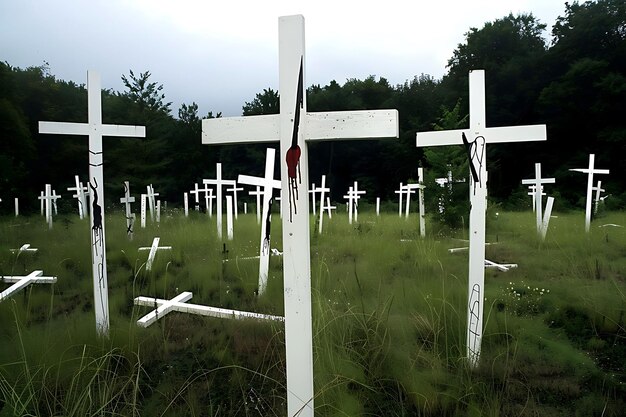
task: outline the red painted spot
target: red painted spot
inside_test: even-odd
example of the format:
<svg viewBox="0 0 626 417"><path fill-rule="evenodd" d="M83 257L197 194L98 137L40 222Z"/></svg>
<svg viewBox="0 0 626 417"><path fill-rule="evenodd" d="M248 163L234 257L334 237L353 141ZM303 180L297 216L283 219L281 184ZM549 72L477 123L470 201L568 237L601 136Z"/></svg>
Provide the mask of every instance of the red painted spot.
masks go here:
<svg viewBox="0 0 626 417"><path fill-rule="evenodd" d="M286 157L286 161L288 168L288 177L293 179L297 179L297 169L301 155L301 151L300 147L296 144L297 145L293 145L288 149Z"/></svg>

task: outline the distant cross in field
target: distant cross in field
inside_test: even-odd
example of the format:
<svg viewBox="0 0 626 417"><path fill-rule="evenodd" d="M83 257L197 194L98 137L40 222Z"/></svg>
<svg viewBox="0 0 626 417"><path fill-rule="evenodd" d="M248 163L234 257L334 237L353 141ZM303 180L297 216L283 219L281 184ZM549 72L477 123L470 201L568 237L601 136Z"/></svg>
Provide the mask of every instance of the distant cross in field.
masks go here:
<svg viewBox="0 0 626 417"><path fill-rule="evenodd" d="M536 196L537 198L536 186L532 184L528 186L529 190L527 194L528 195L532 197L532 206L533 212L536 212ZM543 185L540 192L541 196L545 196L547 195L543 189Z"/></svg>
<svg viewBox="0 0 626 417"><path fill-rule="evenodd" d="M239 175L238 182L241 184L251 185L263 188L263 199L260 246L258 295L262 295L265 291L267 283L269 267L270 247L271 208L274 189L281 190L281 182L274 179L275 149L271 148L267 148L266 154L265 171L264 178L243 175Z"/></svg>
<svg viewBox="0 0 626 417"><path fill-rule="evenodd" d="M146 194L148 201L149 208L151 221L155 223L156 209L156 201L155 197L159 196L160 194L154 192L154 188L151 183L150 185L146 186L147 191Z"/></svg>
<svg viewBox="0 0 626 417"><path fill-rule="evenodd" d="M347 200L346 207L348 212L349 224L353 224L353 218L354 208L356 196L353 186L350 186L347 194L342 197Z"/></svg>
<svg viewBox="0 0 626 417"><path fill-rule="evenodd" d="M593 178L594 174L608 174L611 172L607 169L598 169L594 167L595 161L595 154L589 154L589 163L588 168L574 169L569 170L588 174L588 179L586 200L585 221L585 228L586 232L589 232L590 228L592 205L593 182Z"/></svg>
<svg viewBox="0 0 626 417"><path fill-rule="evenodd" d="M599 202L603 199L601 195L606 190L601 187L602 181L599 180L597 183L597 186L593 187L593 191L596 191L595 195L594 204L594 215L596 215L598 211Z"/></svg>
<svg viewBox="0 0 626 417"><path fill-rule="evenodd" d="M103 136L127 137L145 137L145 126L127 126L102 124L101 99L101 84L99 74L93 71L89 71L87 84L88 96L88 123L78 123L39 122L39 132L47 134L74 135L89 136L89 179L91 207L91 220L92 270L94 286L94 305L97 333L102 336L108 336L109 328L108 288L107 278L104 205L103 154L102 140Z"/></svg>
<svg viewBox="0 0 626 417"><path fill-rule="evenodd" d="M316 185L315 183L312 183L312 185L308 192L311 194L312 202L313 215L315 216L316 214L316 196L317 192Z"/></svg>
<svg viewBox="0 0 626 417"><path fill-rule="evenodd" d="M485 122L485 83L483 70L473 70L469 76L469 89L470 129L417 133L416 143L418 147L449 145L462 145L466 149L470 167L470 224L469 267L469 298L467 306L468 321L467 342L467 355L471 366L477 367L480 357L483 324L484 290L485 239L487 192L486 143L498 143L546 140L546 125L487 128Z"/></svg>
<svg viewBox="0 0 626 417"><path fill-rule="evenodd" d="M238 192L245 190L241 187L237 187L236 182L234 182L231 188L227 188L225 191L230 192L234 195L233 196L234 216L235 220L238 219L238 196L237 198Z"/></svg>
<svg viewBox="0 0 626 417"><path fill-rule="evenodd" d="M466 178L458 179L454 179L452 174L452 170L450 168L447 173L447 177L436 178L435 181L439 186L443 188L447 185L447 198L443 196L439 197L438 208L439 213L444 213L446 204L450 202L452 198L453 183L466 183ZM450 167L450 164L447 165Z"/></svg>
<svg viewBox="0 0 626 417"><path fill-rule="evenodd" d="M544 218L543 215L543 211L542 192L544 184L555 184L555 178L542 178L541 169L541 163L535 163L535 179L526 179L522 180L522 184L527 185L534 185L535 193L534 202L535 200L536 225L537 233L541 235ZM549 219L550 213L546 213Z"/></svg>
<svg viewBox="0 0 626 417"><path fill-rule="evenodd" d="M319 218L318 233L321 234L323 229L324 208L325 194L331 190L326 186L326 175L322 175L321 183L320 187L315 190L320 193L320 203Z"/></svg>
<svg viewBox="0 0 626 417"><path fill-rule="evenodd" d="M124 181L124 197L120 198L120 203L124 204L125 208L125 214L127 230L127 235L130 240L134 239L133 238L133 227L135 215L132 212L131 203L135 202L135 197L130 195L130 188L129 181Z"/></svg>
<svg viewBox="0 0 626 417"><path fill-rule="evenodd" d="M84 187L82 182L79 180L79 176L75 174L75 186L66 188L69 191L74 191L77 193L72 195L72 197L77 199L78 203L79 218L82 219L86 217L88 213L88 209L86 201L86 197L88 194L88 187Z"/></svg>
<svg viewBox="0 0 626 417"><path fill-rule="evenodd" d="M337 207L332 205L331 202L330 197L326 197L326 205L321 208L321 210L326 209L328 214L329 219L332 219L332 210L336 210Z"/></svg>
<svg viewBox="0 0 626 417"><path fill-rule="evenodd" d="M213 201L216 197L213 194L213 189L209 187L208 183L204 183L204 188L199 190L201 191L199 192L204 193L205 205L205 210L209 217L212 217L213 213Z"/></svg>
<svg viewBox="0 0 626 417"><path fill-rule="evenodd" d="M403 201L403 197L406 193L407 194L407 198L409 198L408 191L402 182L401 181L399 188L399 189L394 191L399 197L399 217L403 216L402 215Z"/></svg>
<svg viewBox="0 0 626 417"><path fill-rule="evenodd" d="M24 244L18 249L11 249L11 252L20 254L21 253L33 253L38 251L38 249L36 248L31 248L31 245L29 244Z"/></svg>
<svg viewBox="0 0 626 417"><path fill-rule="evenodd" d="M196 205L195 204L196 211L199 211L199 194L201 191L198 186L198 183L195 183L195 189L190 191L190 194L194 195L194 197Z"/></svg>
<svg viewBox="0 0 626 417"><path fill-rule="evenodd" d="M320 140L354 139L398 137L398 119L396 110L307 113L305 92L304 17L298 16L279 17L279 74L280 114L244 117L203 119L203 143L209 144L228 143L267 142L280 140L281 178L285 209L283 219L285 330L287 371L287 415L292 416L311 417L314 409L311 299L310 236L310 222L308 202L308 156L307 141Z"/></svg>
<svg viewBox="0 0 626 417"><path fill-rule="evenodd" d="M222 186L234 185L235 181L233 180L224 180L222 177L222 167L221 163L216 163L216 179L204 179L203 182L205 184L216 185L216 207L217 229L217 234L219 239L223 238L222 237L222 219L223 215L222 202Z"/></svg>
<svg viewBox="0 0 626 417"><path fill-rule="evenodd" d="M29 285L39 283L51 284L57 282L57 277L49 277L43 276L43 271L37 270L25 276L1 276L0 281L2 283L11 283L12 285L0 293L0 303Z"/></svg>
<svg viewBox="0 0 626 417"><path fill-rule="evenodd" d="M252 191L248 191L249 195L257 197L256 198L256 211L257 223L261 223L261 196L265 193L261 190L261 186L256 186L256 189Z"/></svg>
<svg viewBox="0 0 626 417"><path fill-rule="evenodd" d="M161 250L170 250L173 248L170 246L159 246L160 237L154 237L151 247L139 247L138 250L143 251L149 250L149 253L146 264L146 271L151 271L153 263L155 259L157 252Z"/></svg>
<svg viewBox="0 0 626 417"><path fill-rule="evenodd" d="M45 210L45 218L48 225L49 229L52 229L52 201L54 198L52 193L51 184L45 184L45 191L40 198L44 202Z"/></svg>

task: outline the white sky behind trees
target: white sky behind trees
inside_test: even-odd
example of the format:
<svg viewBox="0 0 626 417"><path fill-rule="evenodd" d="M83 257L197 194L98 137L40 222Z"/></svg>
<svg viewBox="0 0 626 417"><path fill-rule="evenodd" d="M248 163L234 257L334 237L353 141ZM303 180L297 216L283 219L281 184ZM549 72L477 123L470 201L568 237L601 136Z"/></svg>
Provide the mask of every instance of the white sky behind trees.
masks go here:
<svg viewBox="0 0 626 417"><path fill-rule="evenodd" d="M446 72L446 64L458 44L465 41L464 35L471 27L482 28L484 24L510 14L531 13L547 26L545 37L549 40L551 27L559 15L564 15L565 6L562 0L387 0L379 2L328 0L226 0L218 1L204 0L1 0L0 5L0 60L21 68L49 63L50 71L56 78L86 84L86 70L91 69L101 72L103 87L124 92L121 75L151 71L150 81L163 84L166 100L172 102L172 114L177 117L180 104L198 102L200 116L221 111L224 116L240 115L242 105L266 88L278 89L278 16L303 13L306 24L306 85L319 84L323 86L334 80L343 85L347 78L385 77L394 86L423 73L439 78Z"/></svg>

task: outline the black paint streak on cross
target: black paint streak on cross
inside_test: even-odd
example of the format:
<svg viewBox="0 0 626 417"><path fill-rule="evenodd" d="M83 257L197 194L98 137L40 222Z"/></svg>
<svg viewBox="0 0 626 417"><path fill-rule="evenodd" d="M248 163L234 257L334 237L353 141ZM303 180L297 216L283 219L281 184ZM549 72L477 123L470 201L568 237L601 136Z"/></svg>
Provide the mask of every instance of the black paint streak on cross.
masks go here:
<svg viewBox="0 0 626 417"><path fill-rule="evenodd" d="M93 218L92 233L94 236L94 246L96 250L96 256L97 254L97 247L102 244L102 232L103 228L102 223L102 208L98 204L98 194L97 189L98 185L95 176L93 179L95 186L90 181L89 184L93 192L92 213Z"/></svg>
<svg viewBox="0 0 626 417"><path fill-rule="evenodd" d="M482 180L481 175L485 149L485 138L482 136L478 136L471 142L468 141L466 136L464 132L462 132L462 137L463 143L467 153L470 169L472 175L474 186L474 193L477 185L481 185ZM482 149L479 151L477 148L479 140L481 140ZM478 168L474 165L476 161L478 164Z"/></svg>
<svg viewBox="0 0 626 417"><path fill-rule="evenodd" d="M269 253L270 249L270 240L271 218L271 211L274 198L272 196L269 201L269 206L266 219L265 220L266 223L265 234L263 241L263 245L262 250L264 254Z"/></svg>

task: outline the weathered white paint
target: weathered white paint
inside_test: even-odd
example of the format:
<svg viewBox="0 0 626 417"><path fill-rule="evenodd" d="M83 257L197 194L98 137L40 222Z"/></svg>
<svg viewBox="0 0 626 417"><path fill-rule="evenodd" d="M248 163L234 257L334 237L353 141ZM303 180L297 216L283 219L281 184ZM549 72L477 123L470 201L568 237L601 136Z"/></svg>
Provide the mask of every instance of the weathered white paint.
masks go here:
<svg viewBox="0 0 626 417"><path fill-rule="evenodd" d="M472 367L477 367L480 357L483 323L484 291L485 237L487 192L486 143L499 143L546 140L546 125L486 128L484 70L470 71L469 89L470 129L416 133L416 143L418 147L463 144L463 135L466 135L468 142L468 155L470 159L470 167L475 168L470 173L470 226L469 269L469 298L467 306L468 321L467 340L467 353L469 362Z"/></svg>
<svg viewBox="0 0 626 417"><path fill-rule="evenodd" d="M134 239L133 238L134 215L132 212L131 204L135 202L135 197L131 196L130 192L130 188L129 181L124 181L124 197L120 198L120 203L125 204L125 214L127 229L127 235L130 240Z"/></svg>
<svg viewBox="0 0 626 417"><path fill-rule="evenodd" d="M89 136L89 183L91 190L90 197L92 209L91 214L91 222L92 270L94 286L94 306L96 318L96 327L99 335L107 336L109 328L108 290L106 256L104 199L103 156L102 138L106 136L121 137L145 137L145 126L102 125L101 98L101 84L99 74L93 71L88 71L88 80L87 84L88 96L88 123L78 123L39 122L39 132L49 134L74 135Z"/></svg>

